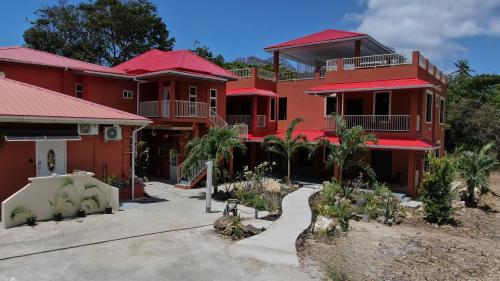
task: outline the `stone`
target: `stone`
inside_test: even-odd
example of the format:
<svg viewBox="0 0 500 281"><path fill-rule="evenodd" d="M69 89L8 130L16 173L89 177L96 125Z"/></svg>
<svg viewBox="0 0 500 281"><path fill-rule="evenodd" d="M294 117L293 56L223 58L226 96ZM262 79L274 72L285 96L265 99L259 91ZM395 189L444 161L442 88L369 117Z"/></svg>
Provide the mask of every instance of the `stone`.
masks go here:
<svg viewBox="0 0 500 281"><path fill-rule="evenodd" d="M453 206L453 207L457 209L461 209L465 208L465 201L458 201L454 203Z"/></svg>
<svg viewBox="0 0 500 281"><path fill-rule="evenodd" d="M335 231L336 226L336 222L334 218L330 218L323 216L318 216L314 225L313 232L323 232L330 233L334 231Z"/></svg>
<svg viewBox="0 0 500 281"><path fill-rule="evenodd" d="M267 192L276 193L280 193L281 189L281 184L277 181L273 179L269 179L264 182L264 187Z"/></svg>

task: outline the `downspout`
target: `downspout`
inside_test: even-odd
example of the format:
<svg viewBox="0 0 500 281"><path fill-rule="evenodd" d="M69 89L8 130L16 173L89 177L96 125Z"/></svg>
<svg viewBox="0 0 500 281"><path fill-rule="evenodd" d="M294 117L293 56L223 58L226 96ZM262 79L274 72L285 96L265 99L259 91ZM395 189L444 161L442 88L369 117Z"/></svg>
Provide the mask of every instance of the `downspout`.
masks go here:
<svg viewBox="0 0 500 281"><path fill-rule="evenodd" d="M135 164L136 152L137 132L141 130L147 126L148 125L142 125L142 126L132 131L132 151L131 176L131 199L134 200L135 198Z"/></svg>

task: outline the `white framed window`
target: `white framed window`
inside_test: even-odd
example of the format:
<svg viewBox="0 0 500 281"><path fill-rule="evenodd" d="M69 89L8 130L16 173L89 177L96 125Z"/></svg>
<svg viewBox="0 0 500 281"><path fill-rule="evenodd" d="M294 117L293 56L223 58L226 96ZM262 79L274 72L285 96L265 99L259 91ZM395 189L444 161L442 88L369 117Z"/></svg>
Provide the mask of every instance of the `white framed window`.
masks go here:
<svg viewBox="0 0 500 281"><path fill-rule="evenodd" d="M83 98L83 87L82 83L75 83L75 97L79 98Z"/></svg>
<svg viewBox="0 0 500 281"><path fill-rule="evenodd" d="M428 123L432 123L433 107L433 92L429 90L426 91L425 100L425 104L426 108L425 113L425 122Z"/></svg>
<svg viewBox="0 0 500 281"><path fill-rule="evenodd" d="M210 115L213 112L217 113L217 89L210 89Z"/></svg>
<svg viewBox="0 0 500 281"><path fill-rule="evenodd" d="M444 97L440 97L440 101L439 116L440 124L444 124L445 122L445 99Z"/></svg>
<svg viewBox="0 0 500 281"><path fill-rule="evenodd" d="M337 112L337 103L338 101L336 96L329 96L325 98L325 105L324 116L327 117L331 115L335 115Z"/></svg>
<svg viewBox="0 0 500 281"><path fill-rule="evenodd" d="M270 120L271 122L275 122L276 120L276 98L271 98L270 101Z"/></svg>
<svg viewBox="0 0 500 281"><path fill-rule="evenodd" d="M391 115L391 114L392 92L388 91L381 91L377 92L374 92L373 97L373 109L374 115Z"/></svg>
<svg viewBox="0 0 500 281"><path fill-rule="evenodd" d="M133 91L128 90L124 90L123 89L122 94L123 99L133 99Z"/></svg>

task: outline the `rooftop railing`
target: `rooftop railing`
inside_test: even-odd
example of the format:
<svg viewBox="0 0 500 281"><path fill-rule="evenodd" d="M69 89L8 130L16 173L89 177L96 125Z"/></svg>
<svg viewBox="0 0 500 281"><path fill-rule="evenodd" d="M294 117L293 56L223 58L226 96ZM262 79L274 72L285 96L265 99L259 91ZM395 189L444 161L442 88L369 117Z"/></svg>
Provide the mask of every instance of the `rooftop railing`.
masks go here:
<svg viewBox="0 0 500 281"><path fill-rule="evenodd" d="M240 69L233 69L228 71L232 73L235 75L241 78L248 78L252 77L252 68L244 68Z"/></svg>
<svg viewBox="0 0 500 281"><path fill-rule="evenodd" d="M327 60L327 71L338 71L338 64L339 60L342 62L343 70L352 70L366 68L372 68L394 66L413 64L412 52L407 53L400 53L386 54L369 56L353 57L349 58L335 59Z"/></svg>

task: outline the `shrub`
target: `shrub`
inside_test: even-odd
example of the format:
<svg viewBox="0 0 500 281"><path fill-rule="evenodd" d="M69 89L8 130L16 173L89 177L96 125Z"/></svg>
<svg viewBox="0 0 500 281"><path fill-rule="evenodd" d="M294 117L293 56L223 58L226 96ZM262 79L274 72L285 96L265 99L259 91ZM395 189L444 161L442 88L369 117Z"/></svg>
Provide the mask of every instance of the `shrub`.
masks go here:
<svg viewBox="0 0 500 281"><path fill-rule="evenodd" d="M441 224L449 222L453 214L452 202L453 196L451 185L453 178L454 169L452 161L449 158L445 157L438 158L431 153L427 155L429 163L429 171L425 173L423 182L421 184L422 200L424 204L424 211L426 215L426 219L430 222Z"/></svg>
<svg viewBox="0 0 500 281"><path fill-rule="evenodd" d="M337 204L333 207L333 211L334 217L336 217L339 224L342 230L342 231L347 232L349 228L349 220L353 217L353 213L354 211L351 202L348 200L343 200Z"/></svg>

